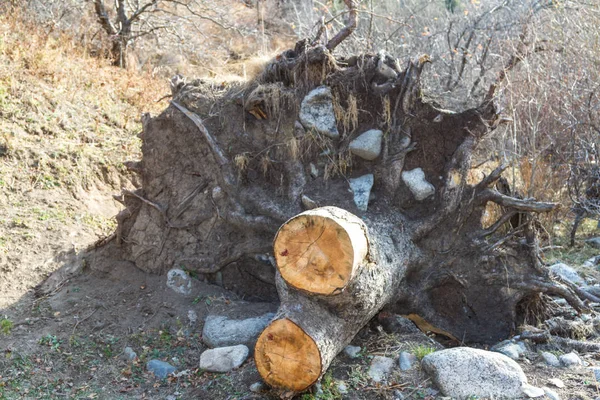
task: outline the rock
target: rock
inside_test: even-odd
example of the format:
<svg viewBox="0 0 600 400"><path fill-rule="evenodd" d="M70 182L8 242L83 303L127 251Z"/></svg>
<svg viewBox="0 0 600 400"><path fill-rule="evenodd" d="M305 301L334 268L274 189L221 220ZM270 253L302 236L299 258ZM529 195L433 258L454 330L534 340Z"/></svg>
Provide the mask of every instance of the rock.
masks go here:
<svg viewBox="0 0 600 400"><path fill-rule="evenodd" d="M600 286L592 285L586 285L579 288L583 290L589 293L597 297L600 297Z"/></svg>
<svg viewBox="0 0 600 400"><path fill-rule="evenodd" d="M351 358L357 358L361 350L361 348L362 347L349 345L345 347L343 351L347 355Z"/></svg>
<svg viewBox="0 0 600 400"><path fill-rule="evenodd" d="M219 202L221 200L225 197L225 194L222 188L218 186L215 186L212 190L211 195L212 197L215 202Z"/></svg>
<svg viewBox="0 0 600 400"><path fill-rule="evenodd" d="M133 361L137 359L138 357L131 347L125 347L123 351L123 358L127 361Z"/></svg>
<svg viewBox="0 0 600 400"><path fill-rule="evenodd" d="M146 367L148 371L153 373L157 378L162 379L166 378L170 374L174 373L177 369L177 368L166 362L154 359L147 363Z"/></svg>
<svg viewBox="0 0 600 400"><path fill-rule="evenodd" d="M459 347L435 352L424 357L421 364L423 368L431 377L433 381L443 394L454 398L465 399L471 396L509 398L519 398L522 394L522 386L527 383L527 379L521 368L516 362L502 354L483 350L464 347Z"/></svg>
<svg viewBox="0 0 600 400"><path fill-rule="evenodd" d="M205 370L212 372L227 372L240 366L247 358L249 354L249 348L244 345L239 345L235 346L223 347L207 350L201 354L199 368Z"/></svg>
<svg viewBox="0 0 600 400"><path fill-rule="evenodd" d="M600 367L593 367L589 369L591 369L597 382L600 382Z"/></svg>
<svg viewBox="0 0 600 400"><path fill-rule="evenodd" d="M532 398L540 397L545 395L545 393L543 389L529 385L530 384L523 384L522 389L523 393L529 397Z"/></svg>
<svg viewBox="0 0 600 400"><path fill-rule="evenodd" d="M267 389L265 384L262 382L257 382L251 385L250 384L249 390L254 393L259 393L266 390Z"/></svg>
<svg viewBox="0 0 600 400"><path fill-rule="evenodd" d="M564 388L565 386L564 382L560 379L556 378L550 378L552 379L548 379L548 381L550 384L559 388Z"/></svg>
<svg viewBox="0 0 600 400"><path fill-rule="evenodd" d="M400 390L394 390L393 395L393 399L396 400L404 400L405 398L405 397Z"/></svg>
<svg viewBox="0 0 600 400"><path fill-rule="evenodd" d="M365 132L352 141L349 145L350 152L366 160L374 160L379 156L381 152L383 134L382 130L372 129Z"/></svg>
<svg viewBox="0 0 600 400"><path fill-rule="evenodd" d="M177 400L177 397L174 395L168 395L165 400Z"/></svg>
<svg viewBox="0 0 600 400"><path fill-rule="evenodd" d="M337 384L337 388L340 394L346 394L348 391L348 387L345 382L340 382Z"/></svg>
<svg viewBox="0 0 600 400"><path fill-rule="evenodd" d="M299 138L303 138L305 136L306 132L303 126L299 121L295 121L294 130L294 136L299 139Z"/></svg>
<svg viewBox="0 0 600 400"><path fill-rule="evenodd" d="M185 295L191 294L192 288L192 284L191 279L186 272L181 269L176 268L170 270L167 275L167 286L176 292Z"/></svg>
<svg viewBox="0 0 600 400"><path fill-rule="evenodd" d="M350 179L349 180L350 187L354 195L354 201L358 209L362 211L367 211L370 192L374 182L374 178L373 174L368 174L362 176L358 178Z"/></svg>
<svg viewBox="0 0 600 400"><path fill-rule="evenodd" d="M547 397L551 400L560 400L560 396L554 391L551 389L547 387L542 387L542 389L545 393L546 397Z"/></svg>
<svg viewBox="0 0 600 400"><path fill-rule="evenodd" d="M218 347L231 346L243 344L251 348L255 344L258 337L274 316L273 312L262 315L262 316L240 320L229 319L224 316L209 315L206 319L202 333L202 341L210 347Z"/></svg>
<svg viewBox="0 0 600 400"><path fill-rule="evenodd" d="M590 238L585 240L585 243L595 248L600 249L600 237L596 237L594 238Z"/></svg>
<svg viewBox="0 0 600 400"><path fill-rule="evenodd" d="M578 355L572 352L571 353L565 354L560 356L559 359L560 363L565 367L570 367L578 365L583 365L583 362Z"/></svg>
<svg viewBox="0 0 600 400"><path fill-rule="evenodd" d="M551 353L547 352L542 352L541 355L544 360L546 364L554 367L558 367L560 366L560 362L557 356Z"/></svg>
<svg viewBox="0 0 600 400"><path fill-rule="evenodd" d="M196 325L197 321L198 321L198 317L197 313L193 310L188 310L187 317L188 317L189 325L192 326Z"/></svg>
<svg viewBox="0 0 600 400"><path fill-rule="evenodd" d="M300 121L307 130L313 129L324 135L333 138L339 137L333 105L333 98L330 88L326 86L320 86L310 92L302 101L299 115Z"/></svg>
<svg viewBox="0 0 600 400"><path fill-rule="evenodd" d="M417 357L411 353L405 352L404 351L400 353L399 361L399 365L401 370L404 371L410 370L417 361Z"/></svg>
<svg viewBox="0 0 600 400"><path fill-rule="evenodd" d="M313 177L311 178L316 178L319 176L319 172L317 167L312 163L311 162L309 167L310 169L310 175Z"/></svg>
<svg viewBox="0 0 600 400"><path fill-rule="evenodd" d="M583 266L591 268L593 268L597 267L600 263L600 255L599 255L586 260L583 264Z"/></svg>
<svg viewBox="0 0 600 400"><path fill-rule="evenodd" d="M435 187L425 179L425 174L421 168L417 168L410 171L406 171L402 172L402 179L414 196L416 200L421 201L429 197L435 193Z"/></svg>
<svg viewBox="0 0 600 400"><path fill-rule="evenodd" d="M408 318L397 315L390 314L386 316L384 313L380 313L378 317L378 321L387 333L408 334L418 334L422 333L416 325Z"/></svg>
<svg viewBox="0 0 600 400"><path fill-rule="evenodd" d="M561 278L577 285L584 285L585 281L573 268L563 263L558 263L549 267L552 272L557 275Z"/></svg>
<svg viewBox="0 0 600 400"><path fill-rule="evenodd" d="M497 344L490 349L492 351L498 352L507 356L514 360L518 360L527 350L523 342L515 342L508 340Z"/></svg>
<svg viewBox="0 0 600 400"><path fill-rule="evenodd" d="M369 369L368 374L374 382L382 382L391 371L394 364L394 360L390 358L386 357L379 356L375 356L372 361Z"/></svg>
<svg viewBox="0 0 600 400"><path fill-rule="evenodd" d="M303 206L305 210L310 210L318 207L318 204L313 200L307 196L306 195L302 195L301 200Z"/></svg>

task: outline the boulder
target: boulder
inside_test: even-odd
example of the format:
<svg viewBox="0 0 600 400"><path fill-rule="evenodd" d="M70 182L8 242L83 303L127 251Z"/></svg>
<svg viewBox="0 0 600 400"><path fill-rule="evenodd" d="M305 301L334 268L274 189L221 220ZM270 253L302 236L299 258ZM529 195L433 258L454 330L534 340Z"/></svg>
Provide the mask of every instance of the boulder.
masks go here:
<svg viewBox="0 0 600 400"><path fill-rule="evenodd" d="M571 352L572 353L565 354L560 356L559 359L560 363L565 367L571 367L581 365L583 365L583 362L579 356L575 353Z"/></svg>
<svg viewBox="0 0 600 400"><path fill-rule="evenodd" d="M560 366L560 362L557 356L551 353L547 352L542 352L541 355L547 365L555 367L559 367Z"/></svg>
<svg viewBox="0 0 600 400"><path fill-rule="evenodd" d="M240 366L247 358L249 354L249 348L244 345L239 345L235 346L223 347L207 350L201 354L199 368L211 372L227 372Z"/></svg>
<svg viewBox="0 0 600 400"><path fill-rule="evenodd" d="M517 360L528 350L523 342L515 342L510 340L506 340L494 346L489 350L493 351L498 352L507 356L514 360Z"/></svg>
<svg viewBox="0 0 600 400"><path fill-rule="evenodd" d="M307 130L315 130L320 133L331 138L335 138L339 137L339 133L335 116L333 105L333 98L330 88L326 86L320 86L308 93L302 101L299 117L302 124Z"/></svg>
<svg viewBox="0 0 600 400"><path fill-rule="evenodd" d="M433 381L444 395L459 399L466 399L472 396L502 398L518 398L522 396L522 386L527 383L527 379L520 366L510 358L502 354L483 350L464 347L459 347L435 352L424 357L421 364L424 369L431 377Z"/></svg>
<svg viewBox="0 0 600 400"><path fill-rule="evenodd" d="M349 145L350 152L366 160L374 160L379 156L381 152L383 134L382 130L372 129L365 132L352 141Z"/></svg>
<svg viewBox="0 0 600 400"><path fill-rule="evenodd" d="M261 316L239 320L231 319L224 316L210 315L206 318L202 333L202 339L204 343L210 347L218 347L231 346L243 344L249 347L253 347L259 335L275 315L272 313L268 313Z"/></svg>

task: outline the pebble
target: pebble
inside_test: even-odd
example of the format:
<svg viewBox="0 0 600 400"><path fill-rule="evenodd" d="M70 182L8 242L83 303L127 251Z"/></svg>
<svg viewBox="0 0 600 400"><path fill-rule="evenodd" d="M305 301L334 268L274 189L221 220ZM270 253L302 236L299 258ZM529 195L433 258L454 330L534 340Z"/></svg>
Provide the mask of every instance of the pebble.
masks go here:
<svg viewBox="0 0 600 400"><path fill-rule="evenodd" d="M348 345L343 350L345 354L351 358L356 358L358 357L361 350L361 347L357 346Z"/></svg>
<svg viewBox="0 0 600 400"><path fill-rule="evenodd" d="M404 371L410 370L417 361L417 357L411 353L405 352L404 351L400 353L399 361L399 365L401 370Z"/></svg>
<svg viewBox="0 0 600 400"><path fill-rule="evenodd" d="M368 374L374 382L382 382L385 378L391 371L394 364L394 360L390 358L381 356L375 356L372 361L369 369Z"/></svg>
<svg viewBox="0 0 600 400"><path fill-rule="evenodd" d="M566 367L570 367L578 365L583 365L583 362L578 355L572 352L570 353L559 356L559 360L562 365Z"/></svg>
<svg viewBox="0 0 600 400"><path fill-rule="evenodd" d="M340 382L337 384L337 388L340 394L346 394L348 391L348 387L345 382Z"/></svg>
<svg viewBox="0 0 600 400"><path fill-rule="evenodd" d="M266 388L265 384L262 382L256 382L251 385L250 386L249 390L254 393L259 393L265 390Z"/></svg>
<svg viewBox="0 0 600 400"><path fill-rule="evenodd" d="M543 391L544 391L546 396L551 400L560 400L560 398L558 394L554 391L551 389L547 387L542 387Z"/></svg>
<svg viewBox="0 0 600 400"><path fill-rule="evenodd" d="M157 378L162 379L166 378L170 374L176 372L177 368L166 362L159 360L153 359L147 363L146 367L148 371L153 373Z"/></svg>
<svg viewBox="0 0 600 400"><path fill-rule="evenodd" d="M557 356L551 353L547 352L542 352L541 355L547 365L555 367L559 367L561 365L559 360Z"/></svg>
<svg viewBox="0 0 600 400"><path fill-rule="evenodd" d="M179 268L175 268L170 270L167 275L167 286L176 292L180 294L187 295L191 294L192 288L192 284L191 279L186 272Z"/></svg>
<svg viewBox="0 0 600 400"><path fill-rule="evenodd" d="M200 359L200 369L206 370L210 372L227 372L240 366L247 358L249 354L249 348L244 345L233 346L223 347L207 350L202 353Z"/></svg>
<svg viewBox="0 0 600 400"><path fill-rule="evenodd" d="M564 382L560 379L556 378L552 378L547 381L550 383L550 384L559 388L564 388L565 386Z"/></svg>
<svg viewBox="0 0 600 400"><path fill-rule="evenodd" d="M527 396L531 398L535 398L540 397L545 395L545 393L543 389L527 384L523 384L522 389L523 393L527 395Z"/></svg>
<svg viewBox="0 0 600 400"><path fill-rule="evenodd" d="M131 347L125 347L123 351L123 355L126 361L133 361L137 359L138 357Z"/></svg>

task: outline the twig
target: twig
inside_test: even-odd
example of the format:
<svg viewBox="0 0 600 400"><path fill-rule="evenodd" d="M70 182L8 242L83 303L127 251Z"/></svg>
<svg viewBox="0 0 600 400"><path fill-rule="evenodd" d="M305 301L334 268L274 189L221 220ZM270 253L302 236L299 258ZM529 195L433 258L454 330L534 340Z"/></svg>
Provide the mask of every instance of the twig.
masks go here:
<svg viewBox="0 0 600 400"><path fill-rule="evenodd" d="M85 321L91 317L99 308L98 306L97 308L95 308L93 312L92 312L87 316L81 320L78 320L74 326L72 332L72 336L75 332L75 331L79 324Z"/></svg>
<svg viewBox="0 0 600 400"><path fill-rule="evenodd" d="M511 207L517 210L540 213L549 212L555 209L559 206L557 203L543 202L538 202L533 199L520 199L505 195L504 195L493 189L487 189L482 191L479 197L483 202L491 201L505 207Z"/></svg>
<svg viewBox="0 0 600 400"><path fill-rule="evenodd" d="M357 4L356 0L343 0L349 10L349 19L346 25L327 43L326 47L329 51L333 51L340 43L353 33L356 28L358 24Z"/></svg>

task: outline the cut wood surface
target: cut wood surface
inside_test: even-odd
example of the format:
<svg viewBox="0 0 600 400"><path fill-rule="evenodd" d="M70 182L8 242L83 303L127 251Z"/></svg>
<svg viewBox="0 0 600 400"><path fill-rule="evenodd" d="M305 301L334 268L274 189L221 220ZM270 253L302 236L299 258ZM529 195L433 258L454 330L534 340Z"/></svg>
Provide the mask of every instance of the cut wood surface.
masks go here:
<svg viewBox="0 0 600 400"><path fill-rule="evenodd" d="M337 293L345 288L358 271L368 251L368 242L366 236L366 227L360 219L345 211L331 207L327 207L305 212L291 219L280 228L274 242L274 253L278 268L284 280L291 286L311 293L329 295Z"/></svg>
<svg viewBox="0 0 600 400"><path fill-rule="evenodd" d="M310 386L320 377L322 368L320 353L313 339L308 335L297 325L289 319L281 319L273 322L263 331L258 340L255 349L256 364L259 372L267 381L271 385L277 387L285 387L291 390L300 391Z"/></svg>

